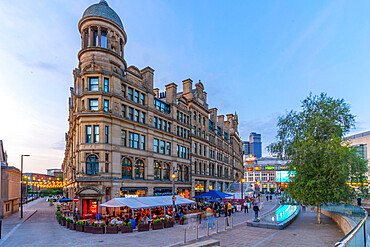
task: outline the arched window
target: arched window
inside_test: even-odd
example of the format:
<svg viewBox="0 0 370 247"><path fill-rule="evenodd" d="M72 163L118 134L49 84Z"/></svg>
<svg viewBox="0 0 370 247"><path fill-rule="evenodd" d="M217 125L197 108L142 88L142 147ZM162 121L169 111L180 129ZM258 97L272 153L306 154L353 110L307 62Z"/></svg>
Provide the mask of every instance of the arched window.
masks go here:
<svg viewBox="0 0 370 247"><path fill-rule="evenodd" d="M89 155L86 160L86 174L89 175L97 175L99 172L99 160L97 156L95 155Z"/></svg>
<svg viewBox="0 0 370 247"><path fill-rule="evenodd" d="M161 180L161 167L159 162L155 162L154 165L154 179L157 180Z"/></svg>
<svg viewBox="0 0 370 247"><path fill-rule="evenodd" d="M177 178L178 176L178 181L182 181L183 179L182 174L183 176L182 172L183 174L182 167L183 166L179 165L177 167L177 174L178 172L177 176L178 174Z"/></svg>
<svg viewBox="0 0 370 247"><path fill-rule="evenodd" d="M144 179L144 164L142 160L138 160L136 161L135 170L135 178L138 179Z"/></svg>
<svg viewBox="0 0 370 247"><path fill-rule="evenodd" d="M170 180L170 167L169 165L165 163L163 167L163 179L166 180Z"/></svg>
<svg viewBox="0 0 370 247"><path fill-rule="evenodd" d="M190 167L186 166L184 168L184 179L185 181L189 181L189 168Z"/></svg>
<svg viewBox="0 0 370 247"><path fill-rule="evenodd" d="M125 178L132 178L132 163L130 159L126 158L125 157L122 161L122 177Z"/></svg>

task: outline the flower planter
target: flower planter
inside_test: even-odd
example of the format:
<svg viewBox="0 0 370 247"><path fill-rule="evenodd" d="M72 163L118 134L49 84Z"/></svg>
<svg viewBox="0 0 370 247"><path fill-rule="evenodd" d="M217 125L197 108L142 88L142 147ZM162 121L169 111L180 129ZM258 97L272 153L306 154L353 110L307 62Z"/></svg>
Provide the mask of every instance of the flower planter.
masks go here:
<svg viewBox="0 0 370 247"><path fill-rule="evenodd" d="M84 232L84 225L80 225L76 224L76 231L83 232Z"/></svg>
<svg viewBox="0 0 370 247"><path fill-rule="evenodd" d="M104 229L106 228L102 227L88 226L85 226L84 229L85 232L95 234L104 234Z"/></svg>
<svg viewBox="0 0 370 247"><path fill-rule="evenodd" d="M165 222L164 223L164 228L169 228L174 226L174 222L172 221L167 221Z"/></svg>
<svg viewBox="0 0 370 247"><path fill-rule="evenodd" d="M64 226L66 226L66 220L61 219L63 220L61 220L61 225Z"/></svg>
<svg viewBox="0 0 370 247"><path fill-rule="evenodd" d="M185 223L184 219L180 219L180 225L184 225Z"/></svg>
<svg viewBox="0 0 370 247"><path fill-rule="evenodd" d="M66 221L66 228L69 228L70 222Z"/></svg>
<svg viewBox="0 0 370 247"><path fill-rule="evenodd" d="M57 220L60 225L61 223L61 218L58 217Z"/></svg>
<svg viewBox="0 0 370 247"><path fill-rule="evenodd" d="M152 229L155 230L163 229L163 223L161 222L159 223L153 223L152 225Z"/></svg>
<svg viewBox="0 0 370 247"><path fill-rule="evenodd" d="M76 224L72 223L70 223L69 228L72 230L76 230Z"/></svg>
<svg viewBox="0 0 370 247"><path fill-rule="evenodd" d="M114 227L113 225L113 227L107 226L105 230L105 233L108 234L117 234L118 232L118 227Z"/></svg>
<svg viewBox="0 0 370 247"><path fill-rule="evenodd" d="M128 233L133 232L133 227L131 226L122 226L121 228L121 232L124 233Z"/></svg>
<svg viewBox="0 0 370 247"><path fill-rule="evenodd" d="M140 224L142 225L138 225L138 232L147 231L149 231L149 224Z"/></svg>

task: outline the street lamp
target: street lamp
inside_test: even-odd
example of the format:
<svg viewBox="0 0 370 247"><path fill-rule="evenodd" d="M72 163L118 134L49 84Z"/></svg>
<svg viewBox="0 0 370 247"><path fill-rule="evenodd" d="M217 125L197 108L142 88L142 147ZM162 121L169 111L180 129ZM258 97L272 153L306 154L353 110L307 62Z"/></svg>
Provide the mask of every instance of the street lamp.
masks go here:
<svg viewBox="0 0 370 247"><path fill-rule="evenodd" d="M242 204L241 204L243 208L244 204L244 194L242 193L244 193L243 189L244 191L243 186L245 181L244 177L241 181L241 200Z"/></svg>
<svg viewBox="0 0 370 247"><path fill-rule="evenodd" d="M21 203L20 201L21 207L21 218L23 218L23 157L28 157L31 155L21 155ZM27 188L26 189L27 191Z"/></svg>
<svg viewBox="0 0 370 247"><path fill-rule="evenodd" d="M176 179L175 169L172 175L172 193L173 209L172 218L174 221L175 217L175 198L176 200L175 193L175 177Z"/></svg>

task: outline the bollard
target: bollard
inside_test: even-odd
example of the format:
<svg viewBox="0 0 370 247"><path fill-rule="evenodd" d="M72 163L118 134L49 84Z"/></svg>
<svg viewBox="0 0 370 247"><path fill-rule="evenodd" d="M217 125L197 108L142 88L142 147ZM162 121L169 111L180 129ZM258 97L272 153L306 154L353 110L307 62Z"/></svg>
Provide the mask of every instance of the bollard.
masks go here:
<svg viewBox="0 0 370 247"><path fill-rule="evenodd" d="M186 243L186 228L184 228L184 243Z"/></svg>
<svg viewBox="0 0 370 247"><path fill-rule="evenodd" d="M209 222L207 222L207 236L209 236Z"/></svg>
<svg viewBox="0 0 370 247"><path fill-rule="evenodd" d="M233 217L231 215L231 228L233 228Z"/></svg>
<svg viewBox="0 0 370 247"><path fill-rule="evenodd" d="M196 228L196 240L200 239L199 238L199 224Z"/></svg>
<svg viewBox="0 0 370 247"><path fill-rule="evenodd" d="M228 221L228 219L226 216L224 219L224 230L226 230Z"/></svg>
<svg viewBox="0 0 370 247"><path fill-rule="evenodd" d="M218 220L216 220L216 235L218 232Z"/></svg>

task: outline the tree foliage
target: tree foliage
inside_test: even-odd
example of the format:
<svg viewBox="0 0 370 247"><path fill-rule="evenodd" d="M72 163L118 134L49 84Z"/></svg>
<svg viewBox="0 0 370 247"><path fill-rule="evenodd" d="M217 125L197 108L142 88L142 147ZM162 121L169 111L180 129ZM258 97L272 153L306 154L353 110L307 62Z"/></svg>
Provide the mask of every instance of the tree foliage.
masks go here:
<svg viewBox="0 0 370 247"><path fill-rule="evenodd" d="M288 193L301 204L310 205L318 206L318 223L321 223L320 216L321 203L329 203L345 202L351 200L354 196L354 190L346 183L355 178L360 180L366 170L366 162L357 154L356 150L349 146L344 137L354 125L355 118L350 112L350 106L345 103L343 99L336 99L329 97L325 93L321 93L318 97L311 94L302 102L302 112L291 111L284 116L279 118L278 125L277 141L268 146L268 150L283 159L287 159L290 171L296 171L296 175L290 183L287 189Z"/></svg>

